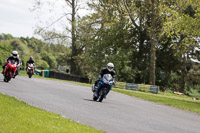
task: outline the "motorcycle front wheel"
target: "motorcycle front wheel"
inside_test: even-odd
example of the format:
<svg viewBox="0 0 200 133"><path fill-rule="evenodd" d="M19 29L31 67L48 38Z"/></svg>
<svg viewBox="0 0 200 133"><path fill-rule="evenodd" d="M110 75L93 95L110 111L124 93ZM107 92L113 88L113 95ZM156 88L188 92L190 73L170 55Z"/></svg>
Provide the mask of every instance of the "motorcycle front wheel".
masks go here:
<svg viewBox="0 0 200 133"><path fill-rule="evenodd" d="M93 100L96 101L97 101L98 97L97 97L93 95Z"/></svg>
<svg viewBox="0 0 200 133"><path fill-rule="evenodd" d="M4 78L4 82L9 82L11 79L12 72L8 72L8 73L7 77L5 74Z"/></svg>
<svg viewBox="0 0 200 133"><path fill-rule="evenodd" d="M29 76L30 79L32 77L32 73L33 73L31 69L28 74Z"/></svg>
<svg viewBox="0 0 200 133"><path fill-rule="evenodd" d="M100 92L99 102L102 102L106 94L106 89L101 89Z"/></svg>

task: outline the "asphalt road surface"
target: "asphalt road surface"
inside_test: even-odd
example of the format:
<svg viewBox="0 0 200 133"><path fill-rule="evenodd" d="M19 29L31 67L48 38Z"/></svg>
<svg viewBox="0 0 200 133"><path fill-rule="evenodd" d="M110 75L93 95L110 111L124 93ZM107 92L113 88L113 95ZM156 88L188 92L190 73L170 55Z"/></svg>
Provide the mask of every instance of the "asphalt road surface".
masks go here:
<svg viewBox="0 0 200 133"><path fill-rule="evenodd" d="M71 119L82 124L94 127L94 128L106 131L108 133L200 133L200 115L186 111L163 105L158 104L151 102L128 96L111 91L105 100L101 103L92 101L92 95L91 88L65 82L42 79L33 78L29 79L28 77L18 76L14 79L13 79L8 83L3 82L3 76L4 75L0 74L0 93L15 97L20 100L26 102L30 105L52 112L63 115L63 117Z"/></svg>

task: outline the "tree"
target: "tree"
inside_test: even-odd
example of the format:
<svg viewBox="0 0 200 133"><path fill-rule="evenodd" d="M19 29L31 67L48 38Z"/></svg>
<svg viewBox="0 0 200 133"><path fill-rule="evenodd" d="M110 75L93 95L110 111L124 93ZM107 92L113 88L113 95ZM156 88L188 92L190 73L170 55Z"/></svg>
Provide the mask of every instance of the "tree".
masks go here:
<svg viewBox="0 0 200 133"><path fill-rule="evenodd" d="M41 54L41 56L42 60L46 61L49 65L50 68L52 69L57 68L57 64L56 59L51 53L47 53L46 51L42 51Z"/></svg>
<svg viewBox="0 0 200 133"><path fill-rule="evenodd" d="M0 40L10 40L14 38L11 34L6 34L2 33L4 34L0 34Z"/></svg>
<svg viewBox="0 0 200 133"><path fill-rule="evenodd" d="M149 64L148 71L149 69L149 83L154 84L155 84L155 74L156 66L155 68L156 56L156 47L158 44L158 40L161 30L159 30L162 24L162 21L158 21L160 17L159 6L160 2L155 0L141 1L139 0L135 1L127 0L119 1L121 0L112 1L108 1L100 0L97 2L93 2L93 7L97 9L98 15L96 15L100 21L101 24L105 27L106 24L109 26L123 18L125 26L129 27L129 36L131 36L127 41L131 43L129 45L133 46L131 50L135 52L132 52L133 56L132 64L131 69L133 69L138 70L137 74L136 81L140 82L141 80L141 76L140 71L146 72L145 68L143 67L146 65L137 65L136 67L135 63L138 64L142 64L139 62L144 61L146 64ZM149 58L150 62L148 63L145 62L149 53ZM149 52L147 52L148 47L149 48L150 48ZM137 59L137 62L134 60ZM133 57L137 56L137 58ZM107 23L110 23L110 25L108 24ZM145 79L142 80L145 81ZM135 33L132 32L134 31ZM135 41L130 41L133 40Z"/></svg>
<svg viewBox="0 0 200 133"><path fill-rule="evenodd" d="M194 48L199 47L199 43L198 39L200 35L199 26L200 28L200 10L199 6L200 4L198 1L194 0L184 1L178 0L174 5L173 7L165 6L162 7L163 11L167 17L166 16L167 21L165 21L164 26L164 33L173 38L173 48L176 49L176 55L181 57L182 58L181 71L181 75L180 86L179 91L184 93L186 80L187 72L187 63L193 54Z"/></svg>
<svg viewBox="0 0 200 133"><path fill-rule="evenodd" d="M0 61L0 65L4 65L4 63L7 58L12 52L12 47L9 42L10 41L4 41L0 40L0 54L1 52Z"/></svg>
<svg viewBox="0 0 200 133"><path fill-rule="evenodd" d="M67 5L66 7L71 9L71 11L69 11L65 12L65 14L57 19L57 20L52 23L45 28L38 28L37 34L38 33L43 34L41 35L47 39L52 39L50 40L57 39L62 39L66 40L67 37L71 42L71 50L72 48L71 54L70 65L71 73L79 75L81 71L81 70L77 62L76 57L77 56L78 56L81 51L80 47L78 47L77 38L77 22L80 17L78 14L78 12L81 8L80 0L65 0L65 1ZM64 17L67 17L67 21L68 21L69 21L71 26L69 28L66 26L65 29L66 29L65 33L56 33L56 31L45 31L54 24L56 23ZM68 18L69 15L72 18ZM72 35L68 35L69 32ZM66 21L66 25L67 25L67 22Z"/></svg>

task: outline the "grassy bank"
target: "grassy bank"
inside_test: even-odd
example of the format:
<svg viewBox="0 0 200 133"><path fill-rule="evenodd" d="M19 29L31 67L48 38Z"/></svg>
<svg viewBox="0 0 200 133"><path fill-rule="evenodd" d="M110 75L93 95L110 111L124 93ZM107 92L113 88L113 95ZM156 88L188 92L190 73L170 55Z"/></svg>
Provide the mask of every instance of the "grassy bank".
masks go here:
<svg viewBox="0 0 200 133"><path fill-rule="evenodd" d="M42 110L28 105L26 103L16 100L15 98L0 94L0 132L4 132L6 133L10 132L23 133L59 133L63 132L68 133L83 133L81 132L88 133L99 133L103 131L101 131L95 130L94 128L86 126L83 125L64 118L59 115Z"/></svg>
<svg viewBox="0 0 200 133"><path fill-rule="evenodd" d="M189 97L185 96L181 96L173 94L165 93L167 94L163 93L155 94L143 92L137 91L126 90L124 89L113 88L112 90L116 92L123 93L123 94L139 98L150 101L174 107L185 110L193 112L198 113L200 114L200 101L195 101L193 100Z"/></svg>

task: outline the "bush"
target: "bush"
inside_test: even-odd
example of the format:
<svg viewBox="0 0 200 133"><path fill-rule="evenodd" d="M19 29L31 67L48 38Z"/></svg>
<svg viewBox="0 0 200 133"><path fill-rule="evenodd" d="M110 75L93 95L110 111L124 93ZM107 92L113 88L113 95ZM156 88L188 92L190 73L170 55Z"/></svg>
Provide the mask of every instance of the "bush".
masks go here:
<svg viewBox="0 0 200 133"><path fill-rule="evenodd" d="M200 85L196 85L192 86L186 85L186 89L188 90L185 90L186 95L191 96L189 97L200 98Z"/></svg>
<svg viewBox="0 0 200 133"><path fill-rule="evenodd" d="M36 62L36 69L40 69L44 70L45 69L49 69L49 66L47 62L43 60L38 60L40 61Z"/></svg>

